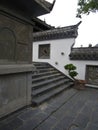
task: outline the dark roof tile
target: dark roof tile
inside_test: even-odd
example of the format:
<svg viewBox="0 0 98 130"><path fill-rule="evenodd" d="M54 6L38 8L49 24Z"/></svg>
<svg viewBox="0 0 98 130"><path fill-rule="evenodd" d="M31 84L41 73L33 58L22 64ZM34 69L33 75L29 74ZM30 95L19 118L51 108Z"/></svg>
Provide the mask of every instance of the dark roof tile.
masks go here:
<svg viewBox="0 0 98 130"><path fill-rule="evenodd" d="M71 60L98 60L98 47L86 47L84 48L72 48L71 52L69 56Z"/></svg>
<svg viewBox="0 0 98 130"><path fill-rule="evenodd" d="M58 28L55 28L50 30L38 32L33 34L34 41L41 41L46 40L45 36L46 38L46 35L48 40L56 39L69 38L76 38L78 34L77 30L79 25L80 25L81 22L78 23L78 24L70 26Z"/></svg>

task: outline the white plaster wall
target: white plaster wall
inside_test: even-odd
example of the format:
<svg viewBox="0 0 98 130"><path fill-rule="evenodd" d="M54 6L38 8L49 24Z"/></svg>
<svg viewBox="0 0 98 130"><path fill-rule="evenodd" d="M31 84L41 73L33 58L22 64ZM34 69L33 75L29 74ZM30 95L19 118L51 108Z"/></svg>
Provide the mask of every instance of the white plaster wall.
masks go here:
<svg viewBox="0 0 98 130"><path fill-rule="evenodd" d="M71 64L72 62L77 68L78 76L76 78L80 79L85 80L86 66L87 65L98 65L98 61L86 61L78 60L74 61L76 60L71 60Z"/></svg>
<svg viewBox="0 0 98 130"><path fill-rule="evenodd" d="M69 38L71 39L66 39L54 40L44 41L38 42L34 42L33 45L33 61L40 62L47 62L51 64L51 65L55 67L59 70L67 75L68 75L67 71L64 69L64 65L71 63L73 63L77 68L78 76L76 78L84 80L85 78L86 65L98 65L98 61L92 61L72 60L69 59L69 55L71 50L71 46L72 46L74 42L75 44L75 39L73 38ZM50 59L38 59L38 48L39 44L50 44ZM61 52L64 52L64 55L61 55ZM58 62L58 65L55 64L55 62Z"/></svg>
<svg viewBox="0 0 98 130"><path fill-rule="evenodd" d="M70 50L72 45L75 43L75 39L73 38L69 38L71 39L66 39L54 40L35 42L33 42L33 54L32 61L41 62L46 62L50 63L50 64L58 69L62 72L65 73L64 65L68 63L69 63L69 58L68 54L69 55L71 50ZM43 44L50 44L50 59L38 59L38 55L39 45L40 45ZM65 55L61 55L61 52L65 53L63 54ZM55 62L58 62L58 65L55 64ZM67 72L66 73L67 75Z"/></svg>

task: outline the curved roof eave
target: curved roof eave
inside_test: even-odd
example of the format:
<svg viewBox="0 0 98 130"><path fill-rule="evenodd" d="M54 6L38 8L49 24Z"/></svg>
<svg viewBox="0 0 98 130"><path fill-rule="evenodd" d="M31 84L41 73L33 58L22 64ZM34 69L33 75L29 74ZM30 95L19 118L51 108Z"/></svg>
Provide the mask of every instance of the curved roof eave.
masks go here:
<svg viewBox="0 0 98 130"><path fill-rule="evenodd" d="M32 17L37 17L45 14L50 13L54 5L55 1L55 0L54 1L53 3L50 3L44 0L0 0L0 10L5 9L6 13L7 11L11 12L15 12L13 13L18 14L22 16L27 17L30 19L34 18Z"/></svg>
<svg viewBox="0 0 98 130"><path fill-rule="evenodd" d="M64 27L51 29L52 30L43 31L34 33L33 35L34 41L48 40L52 39L56 39L69 38L76 38L78 35L78 30L77 32L78 28L78 27L81 23L81 20L78 24Z"/></svg>
<svg viewBox="0 0 98 130"><path fill-rule="evenodd" d="M57 0L54 0L52 4L45 0L35 0L38 4L42 6L46 12L43 14L48 13L50 13L52 10L56 1Z"/></svg>

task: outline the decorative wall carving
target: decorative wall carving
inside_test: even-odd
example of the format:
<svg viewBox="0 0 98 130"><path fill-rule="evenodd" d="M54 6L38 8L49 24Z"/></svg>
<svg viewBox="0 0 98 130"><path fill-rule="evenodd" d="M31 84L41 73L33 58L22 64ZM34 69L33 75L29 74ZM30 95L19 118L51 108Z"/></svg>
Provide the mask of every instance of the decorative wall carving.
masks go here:
<svg viewBox="0 0 98 130"><path fill-rule="evenodd" d="M13 31L6 27L4 27L0 29L0 59L14 60L15 58L15 53L16 39L15 35Z"/></svg>
<svg viewBox="0 0 98 130"><path fill-rule="evenodd" d="M17 50L16 48L17 52L16 53L18 54L16 58L17 61L27 61L28 57L28 46L24 44L18 43L17 46Z"/></svg>
<svg viewBox="0 0 98 130"><path fill-rule="evenodd" d="M46 44L44 45L39 45L39 58L42 59L49 59L50 57L50 44Z"/></svg>
<svg viewBox="0 0 98 130"><path fill-rule="evenodd" d="M4 15L0 14L0 64L5 64L5 61L9 63L10 61L13 62L17 63L18 62L32 62L32 56L31 58L32 53L32 49L31 51L32 45L32 34L33 30L32 26L27 23L25 23L25 22L13 17L12 19L12 17L8 15Z"/></svg>

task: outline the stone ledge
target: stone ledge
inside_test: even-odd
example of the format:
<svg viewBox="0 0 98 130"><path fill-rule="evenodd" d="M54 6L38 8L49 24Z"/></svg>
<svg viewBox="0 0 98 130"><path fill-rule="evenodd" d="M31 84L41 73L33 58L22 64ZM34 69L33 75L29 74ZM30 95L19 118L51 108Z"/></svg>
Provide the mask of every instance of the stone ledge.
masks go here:
<svg viewBox="0 0 98 130"><path fill-rule="evenodd" d="M96 88L98 89L98 85L88 84L86 84L87 87Z"/></svg>
<svg viewBox="0 0 98 130"><path fill-rule="evenodd" d="M18 65L14 64L16 65L0 65L0 75L9 74L14 73L18 73L31 72L32 71L34 66L32 65L34 64L16 64Z"/></svg>

